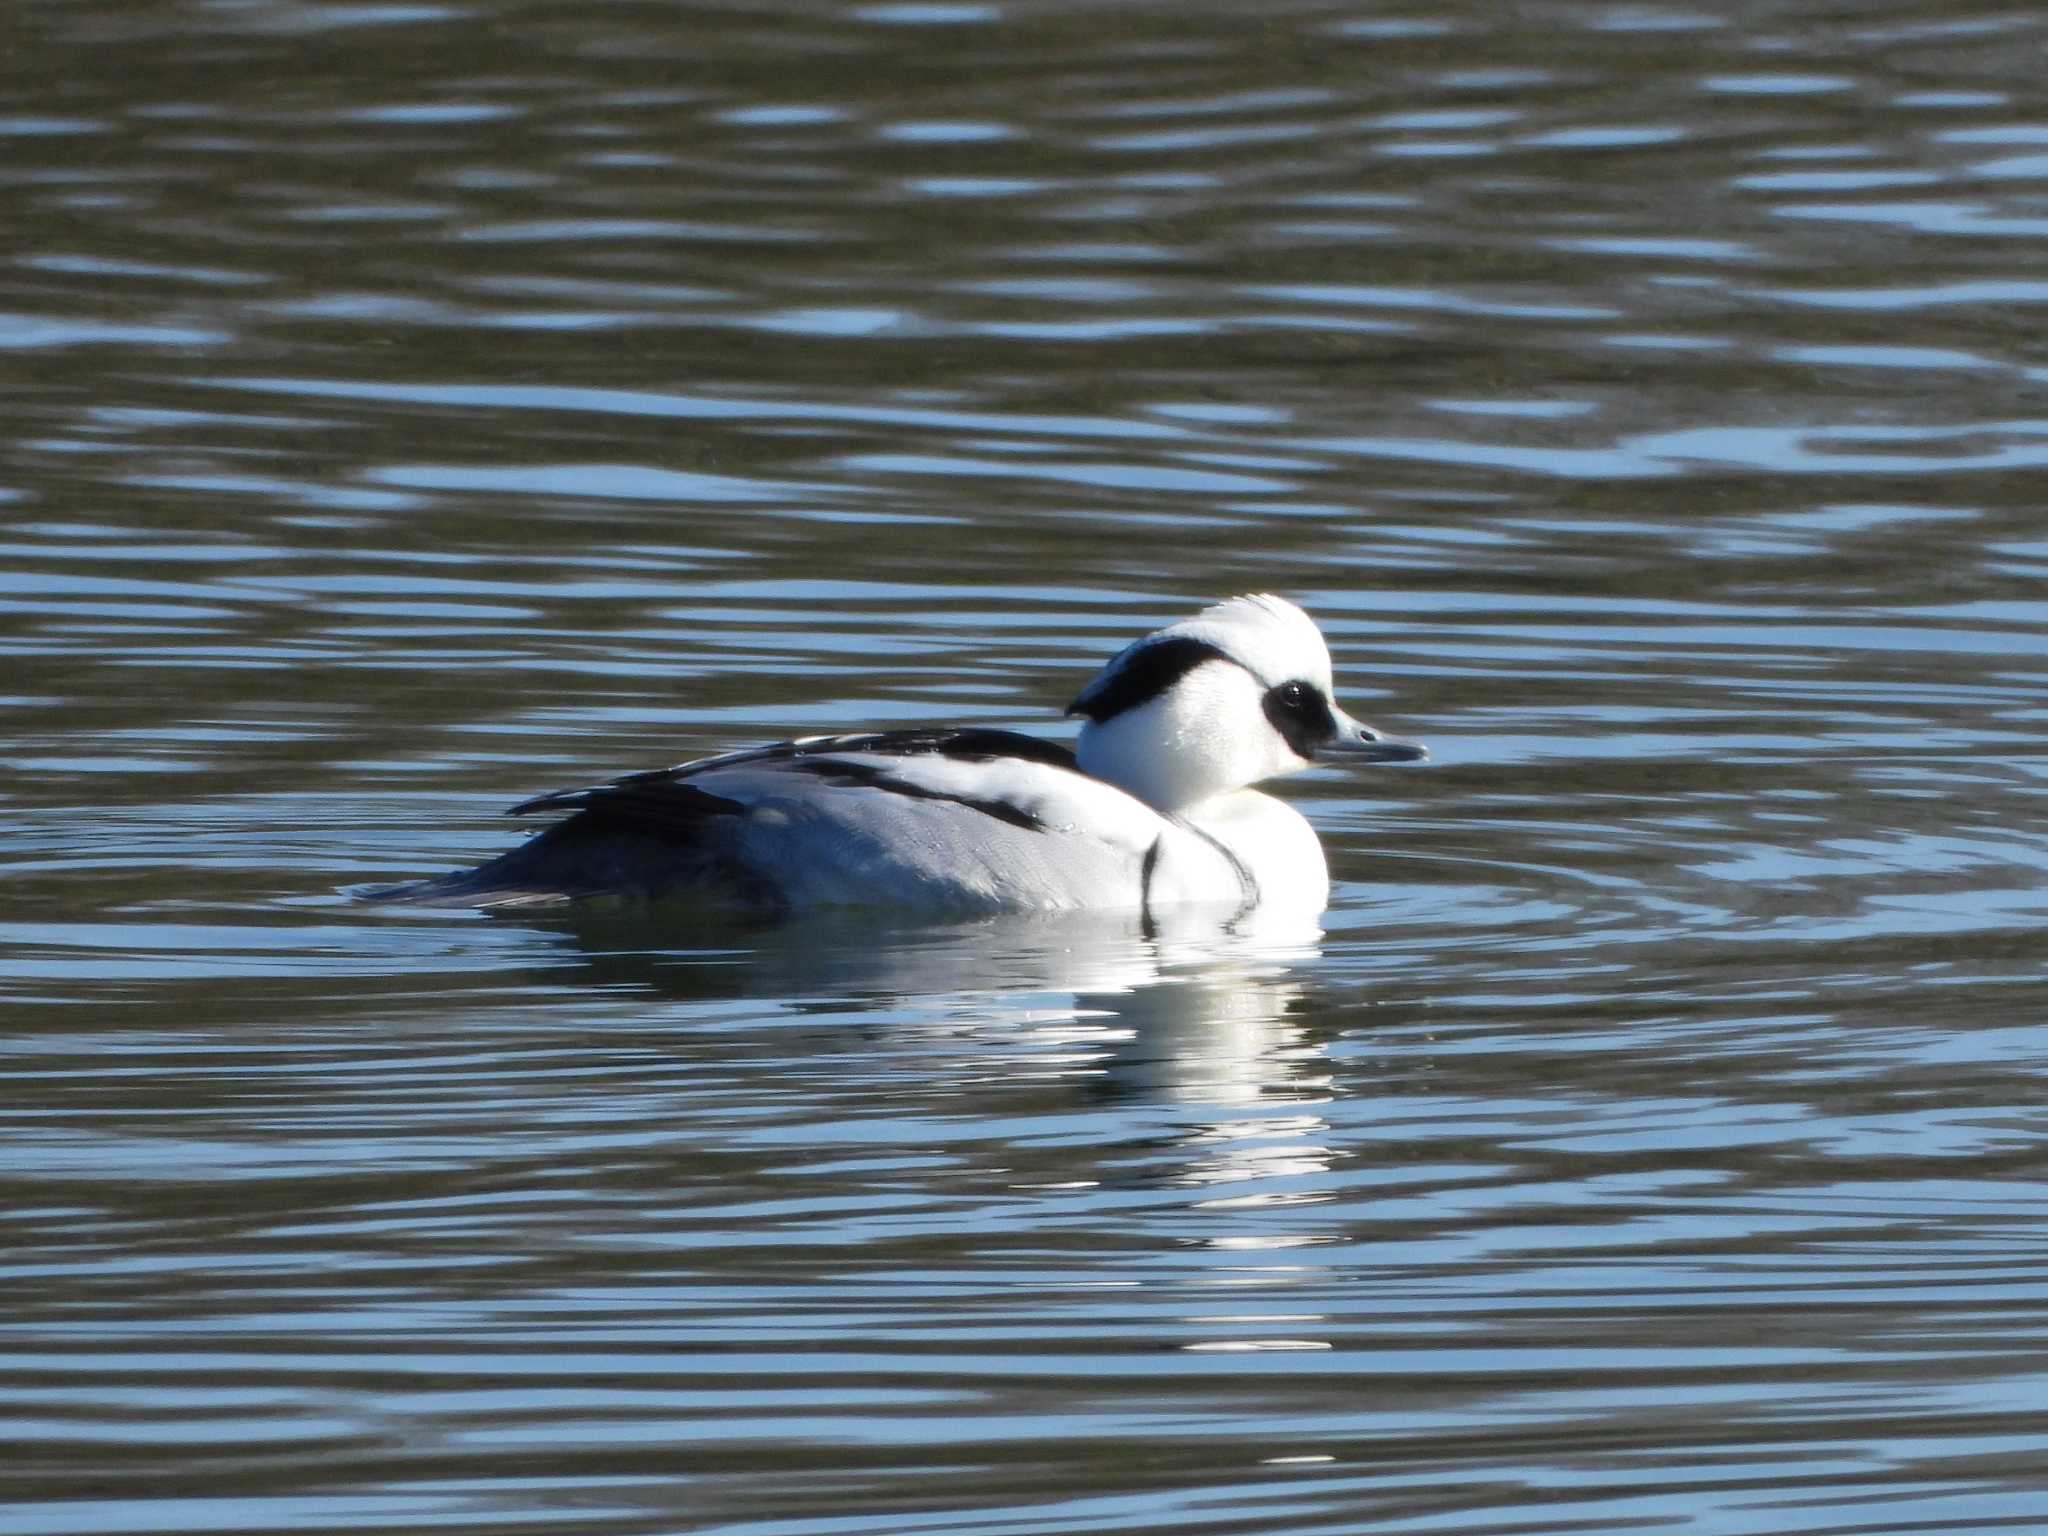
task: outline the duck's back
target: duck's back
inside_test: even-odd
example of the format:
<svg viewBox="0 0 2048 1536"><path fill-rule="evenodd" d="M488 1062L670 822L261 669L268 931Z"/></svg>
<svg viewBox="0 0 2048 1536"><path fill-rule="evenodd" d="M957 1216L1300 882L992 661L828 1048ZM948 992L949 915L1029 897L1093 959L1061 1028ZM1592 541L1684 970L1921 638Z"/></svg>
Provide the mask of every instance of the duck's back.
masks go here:
<svg viewBox="0 0 2048 1536"><path fill-rule="evenodd" d="M515 815L567 810L571 815L522 846L472 871L386 893L399 899L484 905L532 904L602 895L645 897L693 896L764 914L848 904L882 904L973 911L1147 906L1156 901L1240 899L1243 874L1231 856L1117 788L1080 772L1068 750L1024 735L987 729L808 738L544 796L515 807Z"/></svg>

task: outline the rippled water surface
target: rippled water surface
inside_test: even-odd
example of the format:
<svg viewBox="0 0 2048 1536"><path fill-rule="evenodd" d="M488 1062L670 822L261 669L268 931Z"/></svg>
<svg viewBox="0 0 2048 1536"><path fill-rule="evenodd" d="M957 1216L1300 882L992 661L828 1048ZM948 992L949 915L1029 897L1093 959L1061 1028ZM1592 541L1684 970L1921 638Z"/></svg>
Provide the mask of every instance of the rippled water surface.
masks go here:
<svg viewBox="0 0 2048 1536"><path fill-rule="evenodd" d="M0 60L0 362L0 760L0 1234L0 1526L10 1533L509 1532L1952 1533L2048 1526L2047 1030L2048 408L2048 25L2032 5L1532 5L586 4L20 0ZM511 920L358 906L349 890L452 868L511 845L502 808L533 792L808 730L949 720L1043 729L1110 650L1210 598L1286 591L1324 620L1350 707L1433 746L1432 768L1311 774L1287 790L1321 827L1339 888L1322 926L1133 934L1115 920L922 927L853 919L714 933L631 917Z"/></svg>

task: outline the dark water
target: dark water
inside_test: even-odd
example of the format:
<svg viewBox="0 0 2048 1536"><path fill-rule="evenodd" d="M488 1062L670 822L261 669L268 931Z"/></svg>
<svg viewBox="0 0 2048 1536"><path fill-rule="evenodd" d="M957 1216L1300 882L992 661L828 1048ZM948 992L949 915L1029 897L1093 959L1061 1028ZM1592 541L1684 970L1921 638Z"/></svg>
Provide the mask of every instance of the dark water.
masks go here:
<svg viewBox="0 0 2048 1536"><path fill-rule="evenodd" d="M2047 787L2048 27L2031 5L859 6L18 0L3 23L0 559L0 1044L0 1528L11 1533L572 1532L1950 1533L2048 1526ZM1204 600L1254 588L1289 592L1323 618L1352 708L1433 745L1431 770L1309 776L1290 791L1323 829L1339 891L1322 930L1135 937L1109 922L710 933L362 909L345 889L449 868L508 846L500 809L530 792L805 730L949 720L1044 728L1110 649Z"/></svg>

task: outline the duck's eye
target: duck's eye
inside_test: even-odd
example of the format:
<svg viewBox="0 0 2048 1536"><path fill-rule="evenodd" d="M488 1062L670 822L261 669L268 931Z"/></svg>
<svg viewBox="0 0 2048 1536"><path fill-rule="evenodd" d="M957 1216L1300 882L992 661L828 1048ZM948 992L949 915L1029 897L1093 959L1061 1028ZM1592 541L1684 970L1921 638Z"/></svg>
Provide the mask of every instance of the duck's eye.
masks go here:
<svg viewBox="0 0 2048 1536"><path fill-rule="evenodd" d="M1312 757L1318 745L1331 739L1336 729L1328 702L1320 688L1306 681L1292 680L1275 686L1267 691L1264 700L1264 711L1269 722L1297 755L1305 759Z"/></svg>

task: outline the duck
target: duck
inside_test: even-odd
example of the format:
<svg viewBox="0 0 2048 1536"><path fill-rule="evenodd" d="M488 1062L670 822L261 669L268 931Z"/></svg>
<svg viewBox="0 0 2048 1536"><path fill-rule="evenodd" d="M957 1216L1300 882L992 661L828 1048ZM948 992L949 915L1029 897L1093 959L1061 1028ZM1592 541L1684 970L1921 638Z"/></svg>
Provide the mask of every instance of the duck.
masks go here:
<svg viewBox="0 0 2048 1536"><path fill-rule="evenodd" d="M530 840L470 870L365 893L375 900L496 910L600 901L695 901L748 917L772 919L822 909L877 906L964 915L1113 909L1142 915L1195 904L1242 913L1267 904L1320 914L1329 902L1329 874L1318 835L1298 810L1253 786L1324 762L1354 765L1421 762L1427 748L1354 719L1335 704L1329 648L1313 619L1291 600L1261 592L1227 599L1127 644L1083 687L1066 712L1082 722L1073 745L979 725L807 736L536 796L511 807L511 816L561 815Z"/></svg>

